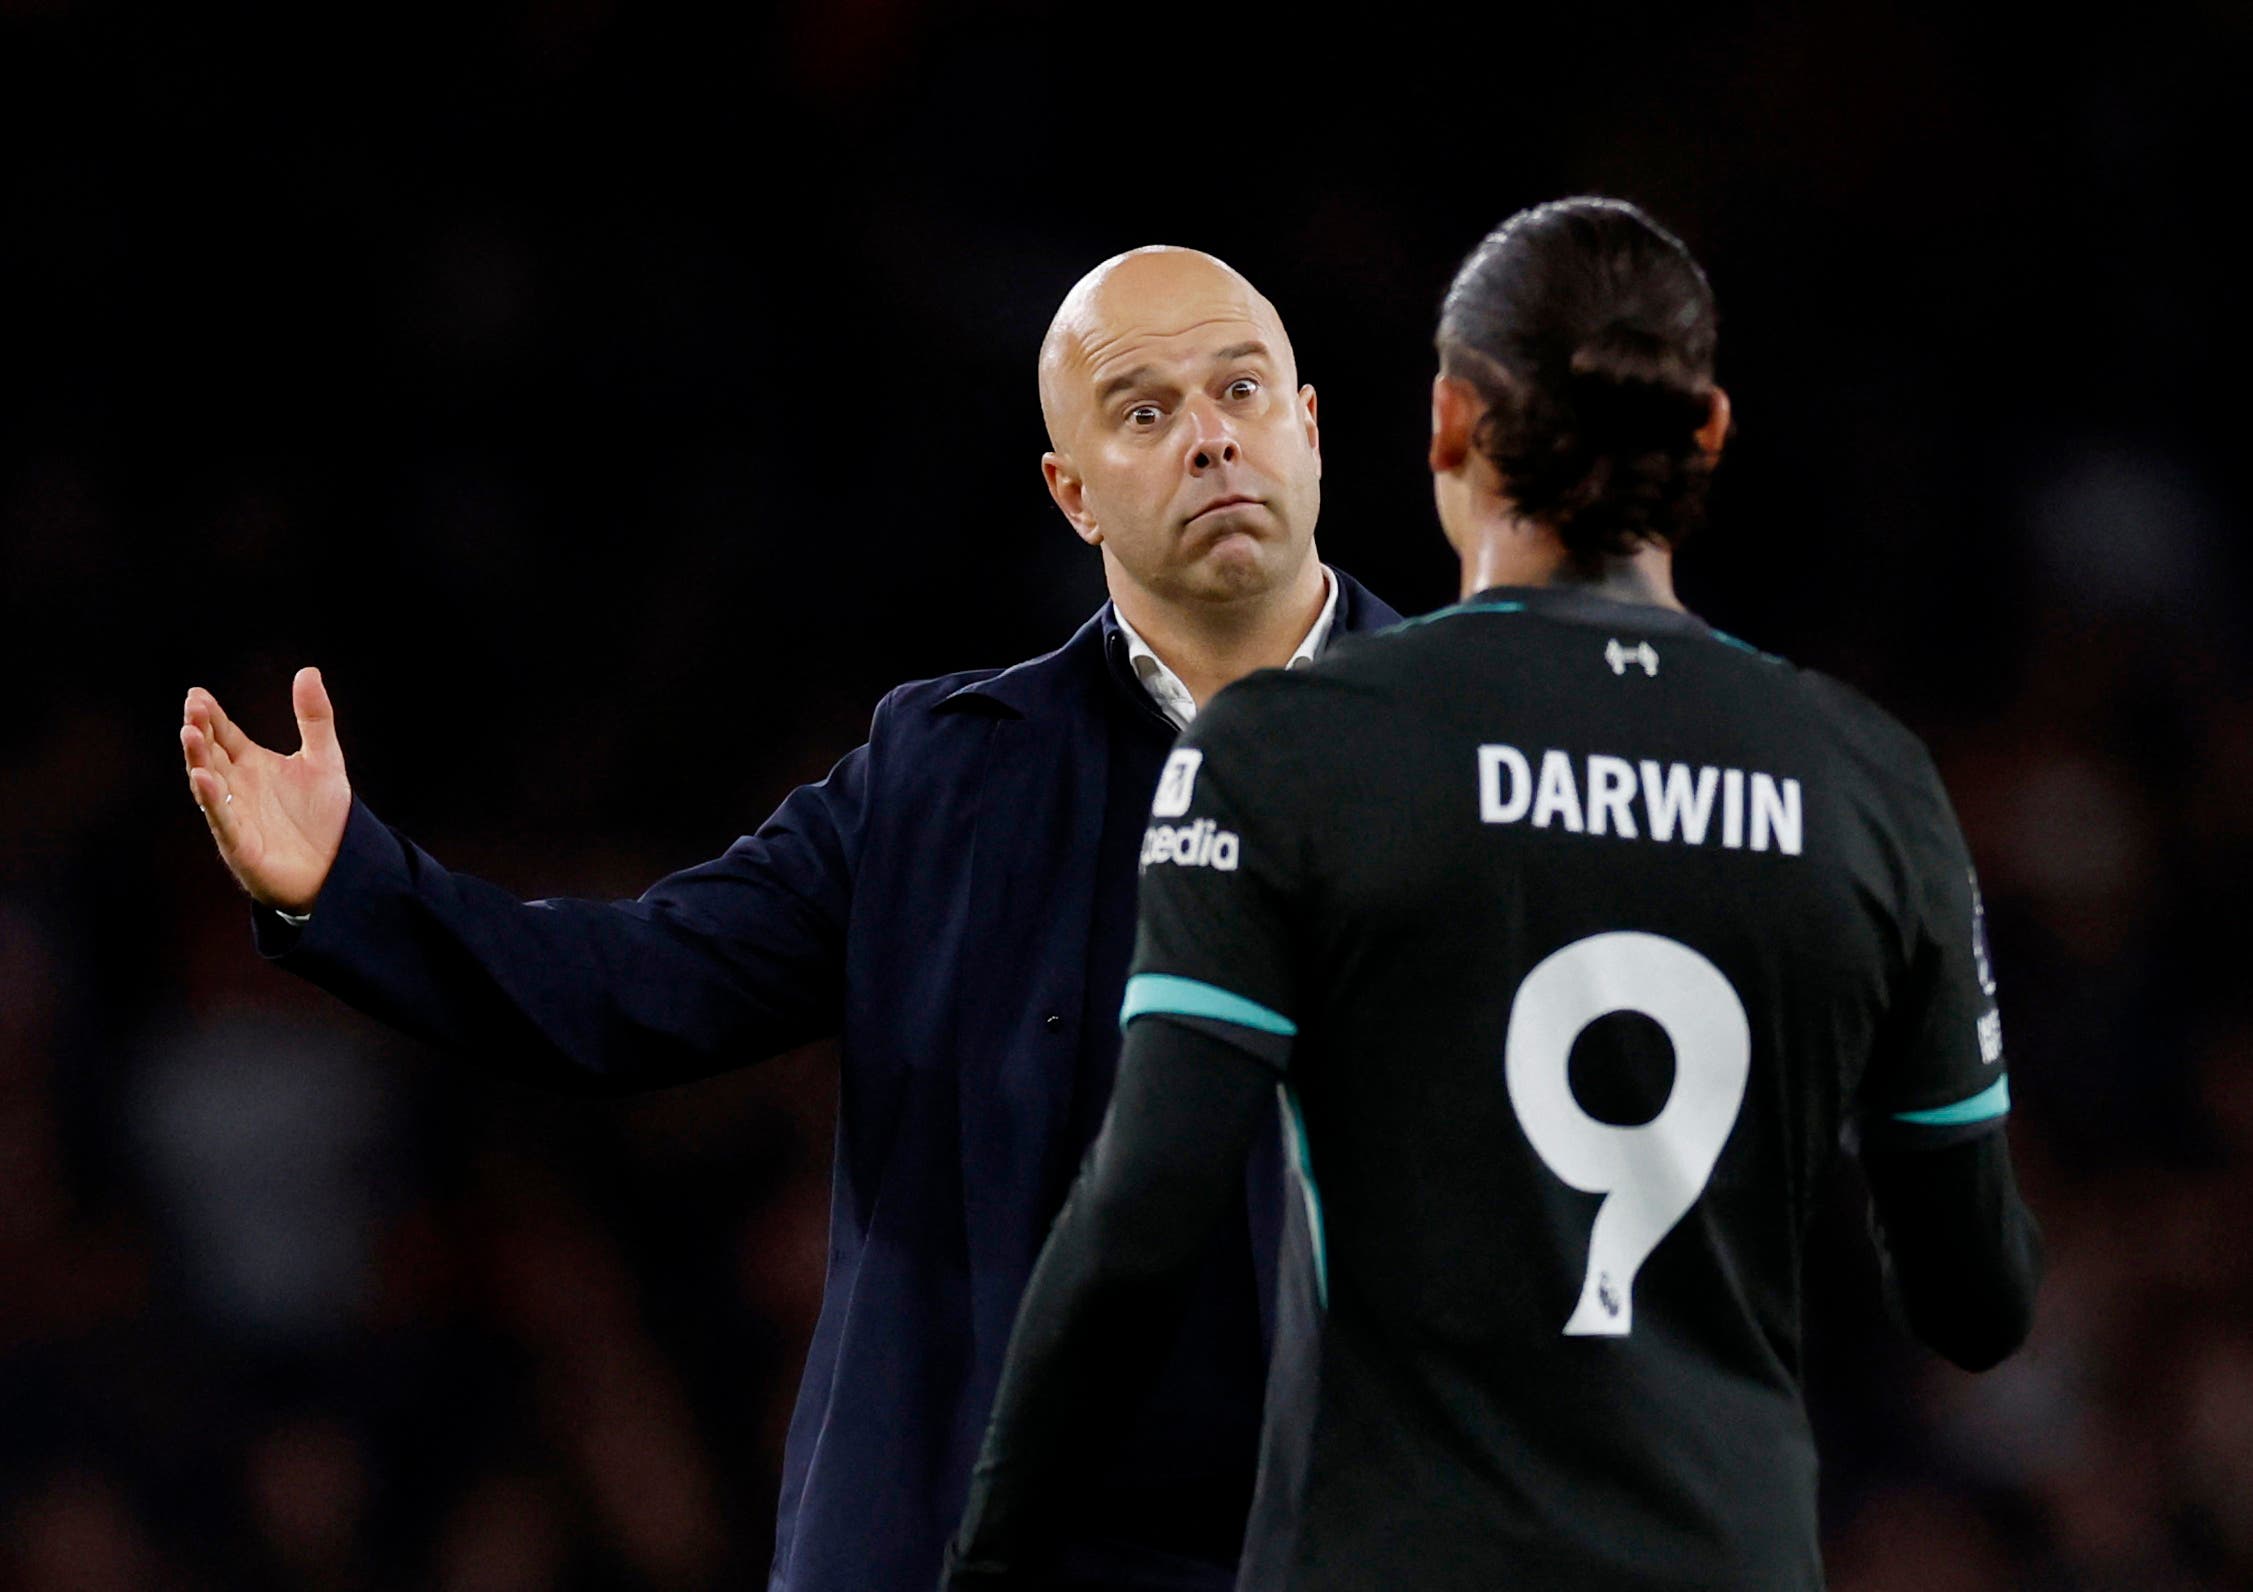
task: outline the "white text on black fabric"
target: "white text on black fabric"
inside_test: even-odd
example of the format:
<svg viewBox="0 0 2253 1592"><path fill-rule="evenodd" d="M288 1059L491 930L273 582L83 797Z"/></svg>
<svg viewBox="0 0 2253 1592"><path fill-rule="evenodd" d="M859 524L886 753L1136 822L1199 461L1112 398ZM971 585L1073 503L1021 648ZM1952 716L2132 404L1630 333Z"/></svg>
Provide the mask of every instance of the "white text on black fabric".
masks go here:
<svg viewBox="0 0 2253 1592"><path fill-rule="evenodd" d="M1239 865L1240 841L1237 832L1218 828L1212 819L1204 818L1183 826L1155 825L1146 829L1140 855L1140 867L1170 863L1185 867L1211 867L1220 871L1234 871Z"/></svg>
<svg viewBox="0 0 2253 1592"><path fill-rule="evenodd" d="M1756 771L1594 754L1581 758L1554 748L1538 753L1538 765L1517 747L1491 743L1476 750L1480 820L1497 825L1522 824L1580 834L1801 855L1804 829L1800 781Z"/></svg>

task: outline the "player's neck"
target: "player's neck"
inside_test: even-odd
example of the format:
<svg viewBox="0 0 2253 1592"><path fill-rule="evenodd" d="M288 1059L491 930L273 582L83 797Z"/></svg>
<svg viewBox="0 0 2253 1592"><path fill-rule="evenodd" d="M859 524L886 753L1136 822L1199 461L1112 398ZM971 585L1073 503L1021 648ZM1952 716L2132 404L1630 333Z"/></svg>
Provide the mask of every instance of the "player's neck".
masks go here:
<svg viewBox="0 0 2253 1592"><path fill-rule="evenodd" d="M1259 668L1284 667L1320 616L1329 592L1320 560L1310 549L1300 574L1281 590L1232 603L1185 603L1166 601L1121 580L1113 585L1113 598L1121 613L1165 665L1175 673L1200 709L1221 689Z"/></svg>
<svg viewBox="0 0 2253 1592"><path fill-rule="evenodd" d="M1673 586L1671 550L1648 543L1627 556L1605 558L1592 567L1573 561L1554 532L1515 518L1487 521L1457 545L1461 560L1461 598L1498 586L1565 587L1614 600L1683 610Z"/></svg>

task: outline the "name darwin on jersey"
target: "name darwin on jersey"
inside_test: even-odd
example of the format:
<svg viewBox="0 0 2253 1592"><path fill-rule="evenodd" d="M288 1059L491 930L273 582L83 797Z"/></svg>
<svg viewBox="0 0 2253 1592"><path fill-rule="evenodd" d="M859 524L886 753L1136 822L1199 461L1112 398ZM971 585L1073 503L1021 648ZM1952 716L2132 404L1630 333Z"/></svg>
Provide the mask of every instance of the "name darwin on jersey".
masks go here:
<svg viewBox="0 0 2253 1592"><path fill-rule="evenodd" d="M1538 769L1525 753L1510 745L1488 744L1477 748L1478 797L1482 822L1503 825L1525 822L1536 828L1557 827L1572 833L1698 846L1716 843L1725 848L1800 855L1804 838L1800 781L1761 772L1595 754L1579 759L1557 748L1540 751Z"/></svg>

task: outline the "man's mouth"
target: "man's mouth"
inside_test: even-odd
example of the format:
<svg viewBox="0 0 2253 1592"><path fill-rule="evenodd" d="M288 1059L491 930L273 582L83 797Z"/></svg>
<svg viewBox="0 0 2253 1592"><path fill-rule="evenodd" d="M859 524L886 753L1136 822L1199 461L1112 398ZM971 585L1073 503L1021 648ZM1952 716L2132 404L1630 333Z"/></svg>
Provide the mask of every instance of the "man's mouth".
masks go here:
<svg viewBox="0 0 2253 1592"><path fill-rule="evenodd" d="M1224 509L1237 506L1258 504L1261 500L1247 495L1229 495L1215 500L1202 508L1190 517L1189 523L1193 524L1207 516Z"/></svg>

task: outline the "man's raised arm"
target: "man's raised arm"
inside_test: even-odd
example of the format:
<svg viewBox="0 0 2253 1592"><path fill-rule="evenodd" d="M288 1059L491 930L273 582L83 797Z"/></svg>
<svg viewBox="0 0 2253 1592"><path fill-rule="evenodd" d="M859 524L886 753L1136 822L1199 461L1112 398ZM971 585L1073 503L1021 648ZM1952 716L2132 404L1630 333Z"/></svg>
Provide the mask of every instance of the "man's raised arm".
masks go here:
<svg viewBox="0 0 2253 1592"><path fill-rule="evenodd" d="M719 859L665 878L635 902L523 901L489 883L448 871L353 798L325 689L317 670L300 670L292 687L302 746L287 757L252 741L200 687L188 693L180 735L190 787L223 859L255 903L259 949L294 971L401 1031L533 1081L568 1087L629 1090L702 1077L834 1031L841 1004L843 935L866 803L866 747L847 757L823 783L798 789L756 834L742 838Z"/></svg>

